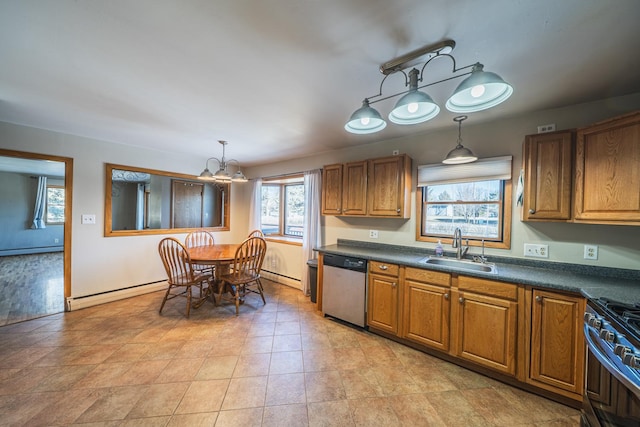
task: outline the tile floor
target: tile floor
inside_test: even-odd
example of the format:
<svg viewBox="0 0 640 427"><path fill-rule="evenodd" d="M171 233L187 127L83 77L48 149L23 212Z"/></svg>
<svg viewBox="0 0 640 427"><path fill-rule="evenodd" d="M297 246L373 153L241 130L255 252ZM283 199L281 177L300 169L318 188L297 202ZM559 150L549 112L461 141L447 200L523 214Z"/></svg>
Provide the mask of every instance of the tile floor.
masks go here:
<svg viewBox="0 0 640 427"><path fill-rule="evenodd" d="M190 320L184 317L184 299L169 300L161 316L157 312L163 295L158 292L104 305L0 327L0 426L88 425L93 426L531 426L579 426L578 411L503 384L377 336L322 318L306 297L294 289L265 280L267 303L264 307L258 296L250 295L236 318L232 304L216 307L209 303L193 311Z"/></svg>

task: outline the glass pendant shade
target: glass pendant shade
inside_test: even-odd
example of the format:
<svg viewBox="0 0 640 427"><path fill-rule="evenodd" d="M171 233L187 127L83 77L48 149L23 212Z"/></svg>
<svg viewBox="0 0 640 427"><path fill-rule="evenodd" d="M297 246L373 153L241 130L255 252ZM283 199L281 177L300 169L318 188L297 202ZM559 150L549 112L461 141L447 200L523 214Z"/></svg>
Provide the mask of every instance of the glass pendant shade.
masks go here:
<svg viewBox="0 0 640 427"><path fill-rule="evenodd" d="M483 71L483 64L477 64L473 67L471 75L461 82L452 95L446 102L446 107L449 111L457 113L467 113L481 111L495 106L503 102L511 96L513 92L513 87L504 81L501 77L494 73Z"/></svg>
<svg viewBox="0 0 640 427"><path fill-rule="evenodd" d="M200 174L198 177L198 179L211 181L215 180L214 176L207 167Z"/></svg>
<svg viewBox="0 0 640 427"><path fill-rule="evenodd" d="M378 111L369 106L369 102L366 98L363 102L362 107L354 112L345 126L345 130L351 133L358 134L366 134L378 132L385 128L387 124Z"/></svg>
<svg viewBox="0 0 640 427"><path fill-rule="evenodd" d="M229 173L224 169L219 169L214 175L214 179L217 181L225 182L226 181L231 181L231 177Z"/></svg>
<svg viewBox="0 0 640 427"><path fill-rule="evenodd" d="M388 116L390 121L396 124L405 125L415 124L427 121L433 118L439 113L440 109L430 96L423 92L415 90L412 90L400 98L393 109Z"/></svg>
<svg viewBox="0 0 640 427"><path fill-rule="evenodd" d="M240 171L242 170L238 170L232 177L231 180L234 182L247 182L248 180L246 176Z"/></svg>

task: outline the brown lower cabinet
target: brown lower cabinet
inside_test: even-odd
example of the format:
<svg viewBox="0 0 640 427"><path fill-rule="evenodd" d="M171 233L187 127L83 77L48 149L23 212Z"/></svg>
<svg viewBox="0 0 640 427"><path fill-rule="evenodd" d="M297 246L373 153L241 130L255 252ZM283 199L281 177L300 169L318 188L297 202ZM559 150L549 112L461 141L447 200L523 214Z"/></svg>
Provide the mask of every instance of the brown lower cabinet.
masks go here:
<svg viewBox="0 0 640 427"><path fill-rule="evenodd" d="M530 299L531 317L530 328L531 344L528 382L539 387L566 395L571 398L581 398L584 385L585 345L583 331L583 315L585 311L585 301L582 297L537 289L532 289L527 295Z"/></svg>
<svg viewBox="0 0 640 427"><path fill-rule="evenodd" d="M442 354L445 359L455 361L485 373L495 372L498 379L507 379L511 383L577 407L581 401L584 382L585 348L582 332L582 319L585 303L581 295L532 288L522 285L441 272L369 261L368 325L371 332L378 332L435 355Z"/></svg>
<svg viewBox="0 0 640 427"><path fill-rule="evenodd" d="M367 314L367 324L372 327L390 334L397 335L398 331L398 319L399 271L400 269L398 265L375 261L369 261L368 266L368 291Z"/></svg>

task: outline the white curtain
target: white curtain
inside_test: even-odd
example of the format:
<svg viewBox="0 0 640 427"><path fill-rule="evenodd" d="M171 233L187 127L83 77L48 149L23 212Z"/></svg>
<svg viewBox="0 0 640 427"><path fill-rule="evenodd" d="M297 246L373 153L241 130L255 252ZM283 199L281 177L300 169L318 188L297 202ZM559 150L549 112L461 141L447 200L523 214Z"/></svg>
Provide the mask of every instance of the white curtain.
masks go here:
<svg viewBox="0 0 640 427"><path fill-rule="evenodd" d="M253 187L252 188L252 196L250 204L249 219L249 231L261 229L261 194L262 180L258 178L259 179L252 180Z"/></svg>
<svg viewBox="0 0 640 427"><path fill-rule="evenodd" d="M44 176L38 176L37 192L35 201L33 221L31 228L34 229L42 229L46 228L45 223L45 215L47 195L47 178Z"/></svg>
<svg viewBox="0 0 640 427"><path fill-rule="evenodd" d="M320 227L321 221L321 170L312 170L304 173L305 211L303 241L302 247L303 251L303 271L307 273L302 274L302 290L305 295L309 295L310 291L310 284L309 269L307 265L307 261L317 257L317 253L313 251L314 247L319 247L321 243Z"/></svg>

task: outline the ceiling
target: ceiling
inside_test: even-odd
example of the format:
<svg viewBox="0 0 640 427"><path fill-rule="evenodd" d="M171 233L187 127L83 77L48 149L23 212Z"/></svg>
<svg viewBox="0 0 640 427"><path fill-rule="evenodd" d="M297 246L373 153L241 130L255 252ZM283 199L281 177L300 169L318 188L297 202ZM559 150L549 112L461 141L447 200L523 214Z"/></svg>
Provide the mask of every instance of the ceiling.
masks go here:
<svg viewBox="0 0 640 427"><path fill-rule="evenodd" d="M382 80L378 65L415 49L445 39L456 40L454 54L458 66L480 62L514 86L514 94L508 101L492 109L471 114L467 124L490 121L507 116L640 92L640 2L636 0L482 0L267 0L143 0L77 1L1 0L0 11L0 121L14 123L120 143L205 157L222 155L217 139L228 140L227 156L249 166L456 126L443 104L462 78L425 89L442 108L438 118L412 127L389 124L384 131L370 135L351 135L342 128L347 119L365 97L377 94ZM451 76L452 61L437 60L425 67L425 83ZM404 81L399 73L385 80L383 94L404 91ZM371 105L386 116L397 98Z"/></svg>

